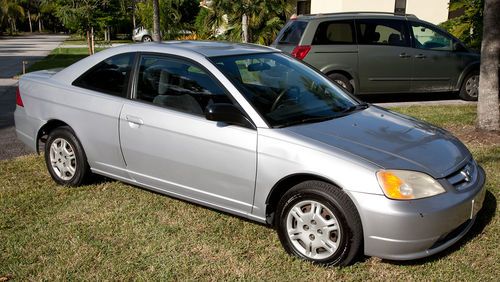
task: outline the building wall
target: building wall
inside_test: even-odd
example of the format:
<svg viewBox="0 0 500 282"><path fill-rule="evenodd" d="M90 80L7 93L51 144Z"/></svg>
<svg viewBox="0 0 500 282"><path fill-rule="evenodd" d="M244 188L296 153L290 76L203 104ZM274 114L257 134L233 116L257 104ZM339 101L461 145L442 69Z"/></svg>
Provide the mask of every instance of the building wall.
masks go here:
<svg viewBox="0 0 500 282"><path fill-rule="evenodd" d="M386 12L394 12L395 0L311 0L311 14L324 13L344 12L361 11ZM410 14L414 14L419 18L430 22L436 24L442 23L448 19L448 6L449 0L407 0L406 9L406 13Z"/></svg>

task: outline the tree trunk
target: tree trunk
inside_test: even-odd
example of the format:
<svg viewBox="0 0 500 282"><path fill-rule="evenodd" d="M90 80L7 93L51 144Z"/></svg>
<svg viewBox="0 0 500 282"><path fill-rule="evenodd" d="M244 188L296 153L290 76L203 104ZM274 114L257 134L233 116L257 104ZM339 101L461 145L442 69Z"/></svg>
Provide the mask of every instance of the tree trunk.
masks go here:
<svg viewBox="0 0 500 282"><path fill-rule="evenodd" d="M87 43L89 55L92 55L92 47L90 37L90 30L87 30L86 33Z"/></svg>
<svg viewBox="0 0 500 282"><path fill-rule="evenodd" d="M500 18L497 13L500 11L500 0L485 0L483 22L484 27L483 32L483 36L481 48L481 58L479 86L478 105L477 111L478 117L478 128L488 130L500 130L499 94L499 69L500 47Z"/></svg>
<svg viewBox="0 0 500 282"><path fill-rule="evenodd" d="M33 31L32 22L30 12L31 11L27 10L27 15L29 23L30 31L31 34Z"/></svg>
<svg viewBox="0 0 500 282"><path fill-rule="evenodd" d="M91 29L91 54L95 54L95 45L94 34L94 30L92 26Z"/></svg>
<svg viewBox="0 0 500 282"><path fill-rule="evenodd" d="M136 29L136 19L135 15L136 5L136 0L132 0L132 17L133 29Z"/></svg>
<svg viewBox="0 0 500 282"><path fill-rule="evenodd" d="M244 43L248 43L248 18L245 12L242 17L242 40Z"/></svg>
<svg viewBox="0 0 500 282"><path fill-rule="evenodd" d="M41 33L43 29L42 28L42 22L41 15L39 12L38 19L38 29L40 33Z"/></svg>
<svg viewBox="0 0 500 282"><path fill-rule="evenodd" d="M159 0L152 0L153 2L153 40L156 42L161 42L160 25L159 5Z"/></svg>

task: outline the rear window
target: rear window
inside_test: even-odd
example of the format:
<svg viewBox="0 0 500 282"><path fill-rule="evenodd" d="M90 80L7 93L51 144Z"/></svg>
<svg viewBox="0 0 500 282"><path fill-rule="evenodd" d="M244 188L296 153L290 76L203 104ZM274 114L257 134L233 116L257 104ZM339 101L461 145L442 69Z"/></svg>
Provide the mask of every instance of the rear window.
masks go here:
<svg viewBox="0 0 500 282"><path fill-rule="evenodd" d="M129 77L135 53L124 53L107 58L86 72L74 81L72 85L120 97L126 97L126 95Z"/></svg>
<svg viewBox="0 0 500 282"><path fill-rule="evenodd" d="M353 21L327 21L319 24L314 37L312 45L323 45L346 44L354 44L355 42L354 26Z"/></svg>
<svg viewBox="0 0 500 282"><path fill-rule="evenodd" d="M307 25L307 22L301 21L293 21L288 25L286 26L284 31L278 43L279 44L290 44L297 45L299 42Z"/></svg>

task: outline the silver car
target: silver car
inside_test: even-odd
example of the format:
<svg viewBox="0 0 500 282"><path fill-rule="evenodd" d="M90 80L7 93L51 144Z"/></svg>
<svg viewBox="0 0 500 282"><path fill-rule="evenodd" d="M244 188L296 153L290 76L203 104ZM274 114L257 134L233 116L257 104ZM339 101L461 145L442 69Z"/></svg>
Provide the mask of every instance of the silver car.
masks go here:
<svg viewBox="0 0 500 282"><path fill-rule="evenodd" d="M284 249L290 254L323 265L348 265L360 254L396 260L407 260L425 257L443 250L458 241L470 229L483 202L485 174L462 143L446 131L421 121L357 100L317 71L275 49L253 45L206 42L170 42L122 46L102 51L60 71L39 71L22 76L19 84L15 117L17 137L34 150L44 143L45 159L49 173L57 183L69 186L80 186L94 173L263 223L276 228Z"/></svg>
<svg viewBox="0 0 500 282"><path fill-rule="evenodd" d="M145 42L149 42L153 41L152 38L152 36L148 29L145 28L141 26L139 26L133 30L132 39L132 40L136 42L138 41Z"/></svg>

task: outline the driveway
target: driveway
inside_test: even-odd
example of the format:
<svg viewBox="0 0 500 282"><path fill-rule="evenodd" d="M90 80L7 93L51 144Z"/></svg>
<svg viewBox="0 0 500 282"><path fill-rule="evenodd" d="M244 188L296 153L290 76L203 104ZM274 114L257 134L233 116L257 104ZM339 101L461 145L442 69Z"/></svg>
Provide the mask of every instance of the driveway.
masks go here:
<svg viewBox="0 0 500 282"><path fill-rule="evenodd" d="M26 61L30 64L45 57L54 49L62 43L67 37L63 35L24 35L26 36L0 37L0 160L11 158L29 153L25 146L18 141L15 136L13 113L15 109L15 93L18 81L12 78L14 76L22 72L22 62Z"/></svg>

